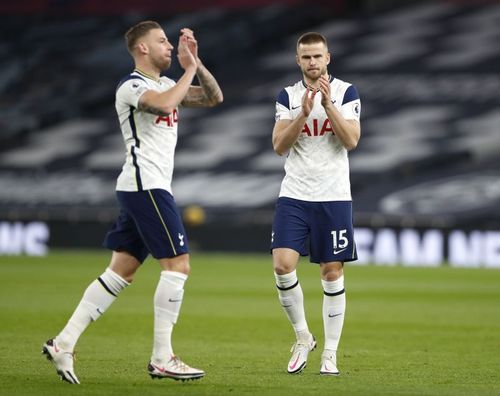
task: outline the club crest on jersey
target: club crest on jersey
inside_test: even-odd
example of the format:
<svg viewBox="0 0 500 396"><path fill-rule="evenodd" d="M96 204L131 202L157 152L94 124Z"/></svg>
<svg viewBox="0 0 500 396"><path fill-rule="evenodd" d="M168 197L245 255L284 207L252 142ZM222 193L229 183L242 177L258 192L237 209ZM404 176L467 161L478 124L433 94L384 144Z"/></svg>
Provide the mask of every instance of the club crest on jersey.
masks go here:
<svg viewBox="0 0 500 396"><path fill-rule="evenodd" d="M355 103L353 106L353 110L355 114L359 116L360 112L360 107L361 107L360 103Z"/></svg>
<svg viewBox="0 0 500 396"><path fill-rule="evenodd" d="M314 119L312 120L312 125L310 125L311 123L305 123L301 132L304 133L308 136L322 136L326 133L330 133L335 134L331 125L330 120L327 117L320 128L319 127L319 121L318 119Z"/></svg>
<svg viewBox="0 0 500 396"><path fill-rule="evenodd" d="M137 82L133 82L130 86L129 84L129 88L136 97L140 97L141 94L148 90L148 88L144 86L142 86L138 83Z"/></svg>
<svg viewBox="0 0 500 396"><path fill-rule="evenodd" d="M159 124L162 122L166 122L168 127L172 127L174 124L178 122L178 114L177 109L173 109L175 110L170 114L166 116L158 116L155 121L155 124Z"/></svg>

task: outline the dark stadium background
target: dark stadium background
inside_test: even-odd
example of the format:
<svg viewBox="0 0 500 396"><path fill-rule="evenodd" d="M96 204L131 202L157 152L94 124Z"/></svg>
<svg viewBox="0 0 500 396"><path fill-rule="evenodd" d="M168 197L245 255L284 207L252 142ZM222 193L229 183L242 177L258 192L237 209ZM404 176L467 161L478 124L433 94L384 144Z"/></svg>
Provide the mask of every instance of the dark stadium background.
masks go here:
<svg viewBox="0 0 500 396"><path fill-rule="evenodd" d="M500 4L486 1L226 1L139 2L127 1L22 1L0 3L2 30L0 48L0 254L45 254L48 249L64 247L97 248L117 212L113 188L125 154L114 110L115 84L133 68L123 42L123 32L132 24L144 18L159 20L175 45L179 28L190 26L198 37L201 58L221 83L226 102L216 109L182 109L173 191L185 215L192 249L204 251L242 251L267 252L274 203L283 173L283 159L273 153L270 141L274 117L274 100L281 87L301 79L294 61L294 44L299 34L313 29L327 36L333 57L330 72L355 84L362 98L362 138L357 149L350 154L357 240L361 263L438 266L447 261L453 266L500 267L500 234L498 206L500 202L500 45ZM176 64L167 75L177 77L180 72Z"/></svg>

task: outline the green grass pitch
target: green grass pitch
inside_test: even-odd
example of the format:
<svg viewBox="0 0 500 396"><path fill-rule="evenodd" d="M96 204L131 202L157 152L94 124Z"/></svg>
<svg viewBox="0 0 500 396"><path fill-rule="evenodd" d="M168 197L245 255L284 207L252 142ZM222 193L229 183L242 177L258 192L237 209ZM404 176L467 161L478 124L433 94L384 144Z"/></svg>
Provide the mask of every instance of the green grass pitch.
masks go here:
<svg viewBox="0 0 500 396"><path fill-rule="evenodd" d="M150 379L146 371L152 345L152 301L160 269L155 261L149 259L140 270L133 285L126 290L102 318L90 326L77 345L76 372L83 385L75 386L60 382L53 367L40 353L42 343L60 330L68 319L87 285L103 271L109 259L108 252L57 251L44 258L0 257L0 395L236 395L500 395L500 270L436 268L416 268L361 266L348 265L346 269L347 313L338 355L340 377L319 377L319 362L323 340L321 312L322 294L317 267L304 260L298 270L305 297L309 325L318 340L319 349L311 353L307 368L302 374L292 376L285 372L293 337L293 333L278 303L269 255L211 254L194 253L191 260L192 274L186 285L186 292L180 318L173 335L175 352L187 362L206 371L206 377L198 381L184 382Z"/></svg>

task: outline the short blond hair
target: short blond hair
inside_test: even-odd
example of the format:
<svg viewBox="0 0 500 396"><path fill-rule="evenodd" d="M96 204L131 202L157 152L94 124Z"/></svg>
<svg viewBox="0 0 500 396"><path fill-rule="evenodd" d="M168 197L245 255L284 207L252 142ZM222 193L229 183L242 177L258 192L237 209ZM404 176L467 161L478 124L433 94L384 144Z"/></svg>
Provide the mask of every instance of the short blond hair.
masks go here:
<svg viewBox="0 0 500 396"><path fill-rule="evenodd" d="M128 51L132 54L133 50L136 45L138 40L148 34L150 30L157 29L162 29L160 25L156 21L147 20L138 23L130 28L125 34L125 39Z"/></svg>
<svg viewBox="0 0 500 396"><path fill-rule="evenodd" d="M316 32L309 32L302 34L297 41L297 52L300 44L310 44L323 43L328 50L328 46L326 38L321 34Z"/></svg>

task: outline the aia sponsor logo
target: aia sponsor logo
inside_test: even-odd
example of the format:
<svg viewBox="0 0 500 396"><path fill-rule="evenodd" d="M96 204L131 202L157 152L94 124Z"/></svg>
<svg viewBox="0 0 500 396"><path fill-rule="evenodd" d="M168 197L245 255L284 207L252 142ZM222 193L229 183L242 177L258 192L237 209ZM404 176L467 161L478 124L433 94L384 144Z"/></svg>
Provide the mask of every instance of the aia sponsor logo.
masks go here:
<svg viewBox="0 0 500 396"><path fill-rule="evenodd" d="M158 116L155 121L156 126L157 125L163 122L165 122L167 127L171 127L176 123L178 122L178 112L176 108L172 113L167 116Z"/></svg>
<svg viewBox="0 0 500 396"><path fill-rule="evenodd" d="M326 133L330 133L335 134L331 125L330 121L327 117L321 126L320 128L319 125L320 123L318 119L314 119L312 120L312 124L311 126L311 122L305 123L303 128L301 132L306 134L308 136L322 136L326 134Z"/></svg>

